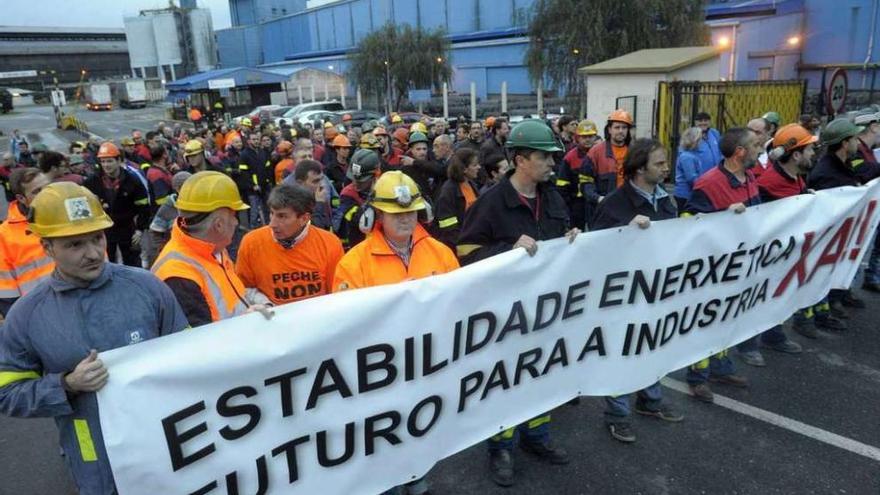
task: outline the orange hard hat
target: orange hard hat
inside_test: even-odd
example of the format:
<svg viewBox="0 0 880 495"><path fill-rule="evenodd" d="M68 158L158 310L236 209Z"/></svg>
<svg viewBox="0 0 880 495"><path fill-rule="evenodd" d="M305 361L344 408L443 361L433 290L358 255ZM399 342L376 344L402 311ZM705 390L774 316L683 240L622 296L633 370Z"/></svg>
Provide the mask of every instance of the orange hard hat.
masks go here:
<svg viewBox="0 0 880 495"><path fill-rule="evenodd" d="M343 122L347 122L352 120L352 118L351 114L344 114L341 119Z"/></svg>
<svg viewBox="0 0 880 495"><path fill-rule="evenodd" d="M377 126L373 131L374 136L378 137L379 136L388 136L388 133L384 126Z"/></svg>
<svg viewBox="0 0 880 495"><path fill-rule="evenodd" d="M408 144L408 133L407 129L403 128L399 128L394 131L392 137L404 145Z"/></svg>
<svg viewBox="0 0 880 495"><path fill-rule="evenodd" d="M634 125L633 119L630 113L624 110L620 109L616 109L609 115L607 120L610 122L613 121L621 122L625 123L630 126Z"/></svg>
<svg viewBox="0 0 880 495"><path fill-rule="evenodd" d="M278 154L285 155L290 154L293 150L293 144L289 141L283 140L278 143L276 147L276 151Z"/></svg>
<svg viewBox="0 0 880 495"><path fill-rule="evenodd" d="M346 147L350 148L352 146L349 140L345 135L339 134L333 140L331 144L332 147Z"/></svg>
<svg viewBox="0 0 880 495"><path fill-rule="evenodd" d="M224 146L227 147L231 145L232 141L236 138L241 138L241 137L238 132L234 131L230 131L225 135L224 140Z"/></svg>
<svg viewBox="0 0 880 495"><path fill-rule="evenodd" d="M496 120L494 116L490 116L486 118L485 123L485 127L487 128L491 128L494 126L495 120Z"/></svg>
<svg viewBox="0 0 880 495"><path fill-rule="evenodd" d="M116 145L108 141L101 144L98 151L97 158L112 158L120 156L120 152Z"/></svg>
<svg viewBox="0 0 880 495"><path fill-rule="evenodd" d="M782 147L785 153L818 141L818 137L813 135L805 128L798 124L788 124L778 129L773 139L772 144L774 148Z"/></svg>
<svg viewBox="0 0 880 495"><path fill-rule="evenodd" d="M332 140L338 135L338 131L335 128L331 126L324 129L324 139L330 141L328 140Z"/></svg>
<svg viewBox="0 0 880 495"><path fill-rule="evenodd" d="M195 121L199 121L202 117L202 115L200 111L196 108L192 108L189 112L189 116L190 120Z"/></svg>

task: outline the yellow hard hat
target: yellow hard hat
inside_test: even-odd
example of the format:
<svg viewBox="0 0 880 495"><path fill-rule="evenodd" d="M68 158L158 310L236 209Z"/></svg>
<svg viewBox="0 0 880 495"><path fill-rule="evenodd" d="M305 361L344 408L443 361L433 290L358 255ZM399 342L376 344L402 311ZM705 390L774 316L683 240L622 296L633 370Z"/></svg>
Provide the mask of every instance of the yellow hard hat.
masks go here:
<svg viewBox="0 0 880 495"><path fill-rule="evenodd" d="M427 135L428 131L427 128L424 123L420 122L416 122L411 125L409 131L411 132L409 133L420 132L423 134Z"/></svg>
<svg viewBox="0 0 880 495"><path fill-rule="evenodd" d="M193 139L188 141L185 145L184 150L184 155L187 156L195 155L203 152L203 147L202 142L196 139Z"/></svg>
<svg viewBox="0 0 880 495"><path fill-rule="evenodd" d="M576 135L583 136L589 136L598 134L598 130L596 125L593 121L589 120L583 120L578 123Z"/></svg>
<svg viewBox="0 0 880 495"><path fill-rule="evenodd" d="M403 120L401 116L397 114L393 114L391 118L391 122L394 124L404 123L403 122Z"/></svg>
<svg viewBox="0 0 880 495"><path fill-rule="evenodd" d="M245 117L240 120L240 125L246 127L252 127L253 124L252 123L251 119L247 117Z"/></svg>
<svg viewBox="0 0 880 495"><path fill-rule="evenodd" d="M407 175L400 171L389 171L382 174L376 183L372 204L374 208L389 213L399 213L417 211L426 209L426 204L415 181Z"/></svg>
<svg viewBox="0 0 880 495"><path fill-rule="evenodd" d="M377 137L371 133L363 134L360 140L359 147L365 149L376 149L380 148L380 144Z"/></svg>
<svg viewBox="0 0 880 495"><path fill-rule="evenodd" d="M236 211L245 210L249 208L241 199L238 188L233 180L221 172L213 171L203 171L195 174L185 181L179 193L175 206L180 210L190 212L209 213L221 208L229 208Z"/></svg>
<svg viewBox="0 0 880 495"><path fill-rule="evenodd" d="M34 199L31 205L28 220L30 230L39 236L45 238L65 237L79 235L103 230L112 226L113 222L104 210L98 198L89 190L72 182L57 182L46 186Z"/></svg>

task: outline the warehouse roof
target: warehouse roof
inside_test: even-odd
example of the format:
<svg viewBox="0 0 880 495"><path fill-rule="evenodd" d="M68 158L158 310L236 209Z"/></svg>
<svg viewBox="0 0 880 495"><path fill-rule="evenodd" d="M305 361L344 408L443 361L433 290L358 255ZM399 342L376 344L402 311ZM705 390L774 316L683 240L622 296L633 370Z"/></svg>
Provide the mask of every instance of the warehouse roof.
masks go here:
<svg viewBox="0 0 880 495"><path fill-rule="evenodd" d="M710 59L719 55L719 50L712 46L699 46L693 47L646 49L633 52L589 66L578 69L579 73L590 74L646 73L663 73L670 72Z"/></svg>
<svg viewBox="0 0 880 495"><path fill-rule="evenodd" d="M283 83L289 79L286 76L260 69L244 67L235 67L233 68L219 69L198 73L166 84L166 88L171 91L196 91L209 89L209 81L215 79L234 79L236 87Z"/></svg>

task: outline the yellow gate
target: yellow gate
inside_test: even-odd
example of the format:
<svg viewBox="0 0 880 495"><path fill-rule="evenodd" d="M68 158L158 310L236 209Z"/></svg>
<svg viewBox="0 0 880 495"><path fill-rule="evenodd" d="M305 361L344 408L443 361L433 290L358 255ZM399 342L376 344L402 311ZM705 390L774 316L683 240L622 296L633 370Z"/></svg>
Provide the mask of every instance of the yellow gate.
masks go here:
<svg viewBox="0 0 880 495"><path fill-rule="evenodd" d="M729 128L745 126L749 120L760 116L769 111L774 111L780 114L782 124L797 122L802 110L806 81L739 81L729 82L661 81L659 85L655 124L655 135L675 157L682 132L692 125L694 116L700 112L708 112L712 117L712 125L722 132Z"/></svg>

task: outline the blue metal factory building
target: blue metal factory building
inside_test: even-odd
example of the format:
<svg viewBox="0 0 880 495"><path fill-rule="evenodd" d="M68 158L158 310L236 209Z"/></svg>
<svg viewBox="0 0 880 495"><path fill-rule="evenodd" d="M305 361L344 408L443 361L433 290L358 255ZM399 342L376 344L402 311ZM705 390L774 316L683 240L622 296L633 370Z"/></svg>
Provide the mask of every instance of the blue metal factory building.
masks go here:
<svg viewBox="0 0 880 495"><path fill-rule="evenodd" d="M364 35L388 22L446 30L452 43L451 62L455 73L450 90L467 93L471 81L475 82L479 98L501 92L501 82L506 80L510 94L529 94L535 91L524 64L524 56L528 43L526 28L535 0L342 0L307 9L306 0L229 0L234 27L216 32L221 67L314 68L345 74L347 66L346 55ZM819 91L823 69L832 66L845 66L850 70L850 87L869 90L872 84L880 95L880 79L877 68L880 63L880 0L710 0L706 6L706 22L710 27L713 42L725 51L721 59L719 79L748 80L808 78L808 91ZM590 0L583 0L584 8L589 8Z"/></svg>

